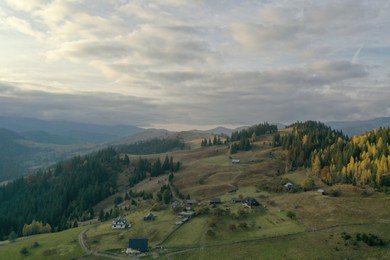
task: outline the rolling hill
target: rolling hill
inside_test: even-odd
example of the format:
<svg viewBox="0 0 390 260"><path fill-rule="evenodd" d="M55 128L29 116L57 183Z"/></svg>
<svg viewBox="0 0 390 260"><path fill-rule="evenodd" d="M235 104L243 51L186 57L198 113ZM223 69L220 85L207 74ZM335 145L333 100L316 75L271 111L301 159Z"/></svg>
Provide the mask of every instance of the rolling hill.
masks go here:
<svg viewBox="0 0 390 260"><path fill-rule="evenodd" d="M216 145L201 147L200 142L211 134L188 132L170 133L171 138L182 137L191 148L168 152L183 165L180 170L171 176L167 174L146 178L131 188L128 183L132 167L117 174L117 192L93 206L96 218L86 221L78 221L78 227L61 232L33 236L0 246L0 257L23 258L22 249L33 259L49 259L57 256L61 259L104 259L126 257L124 251L130 238L148 238L150 251L146 257L165 259L231 259L261 257L268 259L361 259L372 258L385 259L389 257L390 226L388 220L390 216L388 209L389 197L383 192L378 192L368 185L335 184L329 187L309 168L300 167L292 171L285 168L291 153L280 146L274 147L274 136L270 134L261 135L252 141L250 150L230 154L228 145ZM111 222L116 213L122 216L132 225L127 229L112 229ZM167 187L171 190L174 200L179 202L179 208L173 207L178 203L166 204L157 199L162 190L168 196ZM247 197L255 198L262 206L252 208L240 203L233 202ZM195 218L180 223L179 212L188 208L195 212ZM151 161L164 158L167 153L155 154L141 155ZM313 178L314 188L306 190L301 187L307 178ZM80 159L80 167L93 166L92 160ZM157 216L154 221L144 221L143 217L151 212ZM222 203L214 206L208 204L211 198L219 198ZM128 154L130 162L136 163L140 156ZM281 136L293 133L292 129L282 129ZM185 203L188 197L197 202L190 206ZM333 132L319 130L315 133L327 135ZM294 186L290 189L284 185L290 182ZM37 241L41 246L36 248L31 246ZM233 164L231 159L240 159L239 163ZM98 162L110 162L107 158ZM296 141L305 140L299 136ZM327 191L319 193L318 188ZM59 241L54 245L51 240ZM70 167L63 164L64 169Z"/></svg>

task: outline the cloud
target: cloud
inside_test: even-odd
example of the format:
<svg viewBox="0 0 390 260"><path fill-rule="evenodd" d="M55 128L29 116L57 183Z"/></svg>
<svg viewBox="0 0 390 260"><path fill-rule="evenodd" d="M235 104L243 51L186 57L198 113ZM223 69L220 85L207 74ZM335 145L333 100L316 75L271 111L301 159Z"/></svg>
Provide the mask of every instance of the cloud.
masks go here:
<svg viewBox="0 0 390 260"><path fill-rule="evenodd" d="M364 77L368 74L363 65L353 64L347 61L318 61L308 66L308 71L312 73L317 77L329 82L347 79Z"/></svg>
<svg viewBox="0 0 390 260"><path fill-rule="evenodd" d="M277 45L287 45L292 44L299 32L299 27L294 25L276 25L270 26L259 24L250 23L236 22L231 25L231 29L234 39L243 46L249 50L266 49L273 48Z"/></svg>
<svg viewBox="0 0 390 260"><path fill-rule="evenodd" d="M108 123L121 121L141 125L187 124L212 125L219 124L234 125L270 121L290 122L299 119L329 120L376 116L381 112L386 113L389 81L387 56L389 43L388 30L390 5L379 2L351 1L257 1L86 1L35 0L26 2L10 1L0 3L0 35L4 40L0 54L9 68L0 71L0 112L50 118L54 117ZM364 51L358 52L363 43Z"/></svg>
<svg viewBox="0 0 390 260"><path fill-rule="evenodd" d="M146 126L157 120L162 115L153 103L153 98L140 98L127 95L123 95L107 92L87 92L65 93L52 93L43 91L31 90L26 91L16 84L4 83L0 85L0 110L3 111L2 115L16 115L28 117L34 117L42 119L53 120L60 119L80 122L111 123L116 124L123 123ZM150 113L147 118L144 117L145 113ZM105 104L97 108L96 104Z"/></svg>
<svg viewBox="0 0 390 260"><path fill-rule="evenodd" d="M16 17L10 16L8 16L8 17L4 19L4 23L9 27L12 29L17 30L17 31L25 34L31 36L38 38L43 38L44 34L38 31L34 30L28 22L22 19Z"/></svg>

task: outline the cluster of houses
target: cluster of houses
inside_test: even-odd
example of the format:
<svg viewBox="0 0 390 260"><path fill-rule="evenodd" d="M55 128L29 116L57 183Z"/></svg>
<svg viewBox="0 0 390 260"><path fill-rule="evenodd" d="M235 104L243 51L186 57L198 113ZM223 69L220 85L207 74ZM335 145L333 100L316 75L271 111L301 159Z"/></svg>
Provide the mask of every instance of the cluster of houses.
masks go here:
<svg viewBox="0 0 390 260"><path fill-rule="evenodd" d="M191 219L195 214L195 212L191 210L194 204L198 203L194 200L186 200L182 202L178 201L174 201L172 204L172 208L182 207L184 210L178 213L180 219L174 223L177 225L181 225L185 223ZM149 251L147 238L130 238L128 243L128 247L126 250L126 254L144 253ZM241 203L251 208L256 207L261 205L255 198L251 197L247 197L245 198L232 198L230 203ZM112 229L127 228L131 227L131 224L124 218L120 216L112 220ZM220 198L213 198L209 201L209 205L216 206L223 203ZM151 221L155 220L157 216L151 212L144 216L144 221Z"/></svg>

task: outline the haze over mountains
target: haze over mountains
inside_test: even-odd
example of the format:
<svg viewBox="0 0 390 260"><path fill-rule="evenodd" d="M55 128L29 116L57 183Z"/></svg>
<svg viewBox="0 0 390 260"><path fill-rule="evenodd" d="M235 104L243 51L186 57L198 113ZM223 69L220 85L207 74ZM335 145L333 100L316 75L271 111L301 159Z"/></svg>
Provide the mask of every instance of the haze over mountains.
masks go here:
<svg viewBox="0 0 390 260"><path fill-rule="evenodd" d="M85 154L109 145L115 145L143 140L160 136L169 132L168 130L158 129L146 129L134 126L126 125L113 125L113 126L71 122L55 121L46 121L32 118L0 117L0 181L10 179L48 166L58 161L80 154ZM390 126L390 117L384 117L363 121L350 121L328 122L326 124L335 129L342 130L347 136L359 135L376 128ZM194 132L231 135L232 132L242 129L243 127L232 129L224 127L218 127L208 130L190 130ZM278 124L278 129L286 126L282 124Z"/></svg>
<svg viewBox="0 0 390 260"><path fill-rule="evenodd" d="M339 121L327 122L326 124L334 129L342 130L344 133L350 137L357 135L360 135L375 128L384 127L389 127L390 125L390 117L379 117L381 118L369 119L371 120L355 121Z"/></svg>

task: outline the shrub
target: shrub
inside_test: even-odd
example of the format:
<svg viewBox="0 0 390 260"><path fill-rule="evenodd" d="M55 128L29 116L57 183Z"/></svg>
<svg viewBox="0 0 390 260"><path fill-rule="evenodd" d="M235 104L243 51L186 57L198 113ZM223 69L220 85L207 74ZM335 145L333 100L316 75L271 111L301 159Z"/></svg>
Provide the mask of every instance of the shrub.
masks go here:
<svg viewBox="0 0 390 260"><path fill-rule="evenodd" d="M37 242L34 242L32 245L32 248L37 248L41 245Z"/></svg>
<svg viewBox="0 0 390 260"><path fill-rule="evenodd" d="M210 230L209 229L206 233L207 236L210 237L215 237L215 235L216 235L214 231Z"/></svg>
<svg viewBox="0 0 390 260"><path fill-rule="evenodd" d="M292 211L288 211L286 214L286 216L290 218L291 219L297 218L296 217L296 213Z"/></svg>
<svg viewBox="0 0 390 260"><path fill-rule="evenodd" d="M229 227L230 230L236 230L236 225L234 224L230 224Z"/></svg>
<svg viewBox="0 0 390 260"><path fill-rule="evenodd" d="M246 229L248 226L246 222L243 222L239 223L240 228Z"/></svg>
<svg viewBox="0 0 390 260"><path fill-rule="evenodd" d="M27 248L25 247L24 247L20 250L20 254L24 255L25 256L29 254L29 252Z"/></svg>
<svg viewBox="0 0 390 260"><path fill-rule="evenodd" d="M334 189L330 190L329 195L332 197L339 197L341 195L341 191L339 189L333 190Z"/></svg>

